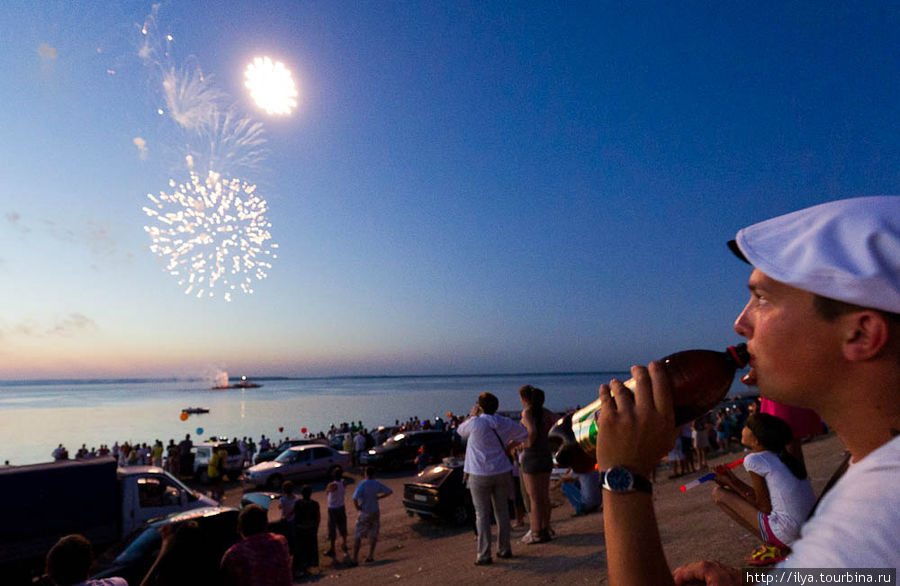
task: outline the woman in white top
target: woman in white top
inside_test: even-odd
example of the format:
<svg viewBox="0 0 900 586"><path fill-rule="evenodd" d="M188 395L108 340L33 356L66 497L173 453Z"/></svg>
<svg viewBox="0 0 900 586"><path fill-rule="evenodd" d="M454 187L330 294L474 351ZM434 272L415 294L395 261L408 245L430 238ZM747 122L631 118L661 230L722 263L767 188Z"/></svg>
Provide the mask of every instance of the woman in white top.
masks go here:
<svg viewBox="0 0 900 586"><path fill-rule="evenodd" d="M749 416L742 431L742 444L752 450L744 459L744 468L750 473L751 485L745 484L724 466L717 467L715 480L719 485L713 492L713 499L729 516L755 534L759 534L764 544L745 561L752 565L768 565L783 560L789 551L789 545L800 537L800 530L815 502L815 496L803 463L789 454L786 449L792 438L790 427L780 418L762 412Z"/></svg>

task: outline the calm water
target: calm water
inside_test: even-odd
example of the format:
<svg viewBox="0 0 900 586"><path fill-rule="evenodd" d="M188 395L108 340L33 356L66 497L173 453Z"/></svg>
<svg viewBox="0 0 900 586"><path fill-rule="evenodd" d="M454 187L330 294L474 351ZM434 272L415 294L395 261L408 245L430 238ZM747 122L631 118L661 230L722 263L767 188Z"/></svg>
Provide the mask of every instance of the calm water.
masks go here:
<svg viewBox="0 0 900 586"><path fill-rule="evenodd" d="M369 428L412 417L431 418L448 413L467 414L479 393L487 391L499 397L501 410L519 410L518 388L524 384L536 385L547 393L547 408L558 411L587 404L596 398L598 386L613 377L628 378L626 373L581 373L569 374L466 376L366 377L281 380L258 380L264 386L254 389L209 390L209 381L56 381L48 383L0 382L0 463L24 464L48 461L53 448L63 442L72 456L83 443L89 448L118 441L143 442L178 440L189 432L195 440L201 427L203 438L211 435L267 437L300 436L302 427L311 432L326 431L332 423L360 421ZM182 408L206 407L211 413L191 416L187 421L179 420Z"/></svg>
<svg viewBox="0 0 900 586"><path fill-rule="evenodd" d="M546 390L548 408L558 410L588 403L596 397L598 385L619 373L419 377L369 377L257 381L264 385L256 389L208 390L209 381L129 381L26 383L0 382L0 463L24 464L48 461L52 450L62 442L72 455L84 443L88 448L116 441L146 442L176 440L189 433L195 438L200 427L204 437L212 435L267 437L297 436L305 426L310 432L326 431L332 423L361 420L369 428L412 417L431 418L449 412L467 414L479 392L490 391L499 397L502 410L520 410L517 389L524 384L532 384ZM179 419L182 408L206 407L211 413L191 416L186 422Z"/></svg>

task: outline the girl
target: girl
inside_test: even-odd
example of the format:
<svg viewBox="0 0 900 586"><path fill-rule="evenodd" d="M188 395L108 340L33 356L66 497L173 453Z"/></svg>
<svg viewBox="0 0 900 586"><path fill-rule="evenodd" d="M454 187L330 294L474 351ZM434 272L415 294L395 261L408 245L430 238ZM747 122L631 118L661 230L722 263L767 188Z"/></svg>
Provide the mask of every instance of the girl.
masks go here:
<svg viewBox="0 0 900 586"><path fill-rule="evenodd" d="M549 490L550 478L553 466L553 461L547 435L556 418L554 414L543 407L544 401L544 392L540 389L527 385L520 388L520 397L523 405L522 422L529 434L524 446L521 462L522 466L520 472L524 480L531 505L530 516L530 534L522 540L528 544L548 542L551 538L550 523L551 507Z"/></svg>
<svg viewBox="0 0 900 586"><path fill-rule="evenodd" d="M752 565L766 565L782 561L789 551L789 544L799 537L801 527L815 502L815 496L803 464L785 450L792 440L791 428L780 418L762 413L756 413L748 417L740 441L753 452L744 457L744 467L750 473L751 485L745 484L724 466L717 467L715 480L719 485L713 492L713 500L726 514L753 533L759 533L764 544L745 561Z"/></svg>

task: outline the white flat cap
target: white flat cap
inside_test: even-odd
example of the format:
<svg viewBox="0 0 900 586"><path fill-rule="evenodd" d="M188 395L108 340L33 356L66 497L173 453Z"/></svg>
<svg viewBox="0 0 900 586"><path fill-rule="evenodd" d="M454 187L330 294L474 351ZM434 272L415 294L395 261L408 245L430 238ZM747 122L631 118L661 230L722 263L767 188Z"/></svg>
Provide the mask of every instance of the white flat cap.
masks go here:
<svg viewBox="0 0 900 586"><path fill-rule="evenodd" d="M822 296L862 306L900 314L900 196L872 196L828 202L767 220L739 230L734 241L728 243L737 255L773 279Z"/></svg>

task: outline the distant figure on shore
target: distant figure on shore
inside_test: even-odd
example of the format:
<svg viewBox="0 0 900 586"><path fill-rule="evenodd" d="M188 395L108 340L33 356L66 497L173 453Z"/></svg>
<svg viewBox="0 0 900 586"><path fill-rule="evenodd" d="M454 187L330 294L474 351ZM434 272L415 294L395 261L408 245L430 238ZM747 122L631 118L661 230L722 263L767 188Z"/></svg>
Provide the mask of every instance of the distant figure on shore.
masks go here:
<svg viewBox="0 0 900 586"><path fill-rule="evenodd" d="M786 450L792 439L790 427L780 418L762 412L748 417L742 432L742 444L753 452L744 457L744 468L749 472L752 484L748 485L739 480L727 466L717 466L715 480L719 486L712 491L712 499L727 515L752 533L763 537L763 544L746 560L749 565L771 565L784 559L789 551L789 546L800 536L800 530L815 502L815 495L803 463Z"/></svg>
<svg viewBox="0 0 900 586"><path fill-rule="evenodd" d="M291 555L286 537L266 531L268 520L266 511L258 505L252 504L247 506L241 511L238 521L238 529L243 539L229 548L225 553L221 561L222 586L291 586L293 582L291 567Z"/></svg>
<svg viewBox="0 0 900 586"><path fill-rule="evenodd" d="M178 444L179 448L180 474L183 476L189 476L193 474L193 455L191 451L193 445L190 434L186 434L184 439Z"/></svg>
<svg viewBox="0 0 900 586"><path fill-rule="evenodd" d="M60 443L57 448L53 450L52 455L53 460L55 461L68 460L68 452L62 443Z"/></svg>
<svg viewBox="0 0 900 586"><path fill-rule="evenodd" d="M61 538L48 553L46 559L46 574L52 584L59 586L128 586L127 581L120 577L115 577L96 580L87 580L93 559L93 551L90 541L81 535L73 534Z"/></svg>
<svg viewBox="0 0 900 586"><path fill-rule="evenodd" d="M366 537L369 541L369 552L365 562L370 563L374 561L374 553L380 529L380 513L379 500L393 494L392 489L374 479L374 468L370 466L365 469L366 479L359 484L354 492L353 497L354 504L359 513L355 530L354 547L351 564L358 565L358 556L362 541Z"/></svg>
<svg viewBox="0 0 900 586"><path fill-rule="evenodd" d="M553 460L548 439L548 432L556 419L555 414L544 408L545 394L541 389L528 385L519 388L520 401L524 407L521 413L521 420L527 432L527 438L524 444L520 462L522 475L530 501L530 529L522 541L527 544L543 543L551 540L550 525L551 510L550 493L550 477L553 467Z"/></svg>
<svg viewBox="0 0 900 586"><path fill-rule="evenodd" d="M327 522L328 537L330 542L330 549L323 555L330 556L336 556L335 547L337 534L340 533L342 541L341 548L345 555L348 555L347 536L347 516L345 504L345 485L343 479L343 470L338 466L333 472L331 482L326 486L327 510L328 517Z"/></svg>
<svg viewBox="0 0 900 586"><path fill-rule="evenodd" d="M464 469L476 514L477 548L476 565L492 564L491 545L491 516L492 506L498 529L498 558L512 558L510 533L511 529L508 503L511 486L512 464L507 452L511 447L526 440L529 434L522 425L507 418L496 415L500 403L495 395L485 392L479 396L468 417L457 429L460 436L467 439Z"/></svg>

